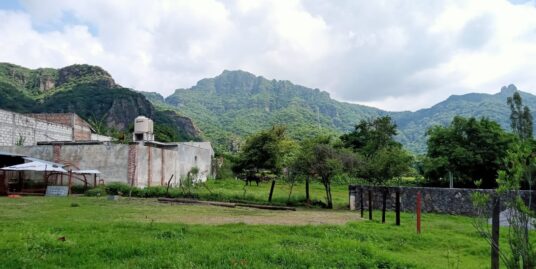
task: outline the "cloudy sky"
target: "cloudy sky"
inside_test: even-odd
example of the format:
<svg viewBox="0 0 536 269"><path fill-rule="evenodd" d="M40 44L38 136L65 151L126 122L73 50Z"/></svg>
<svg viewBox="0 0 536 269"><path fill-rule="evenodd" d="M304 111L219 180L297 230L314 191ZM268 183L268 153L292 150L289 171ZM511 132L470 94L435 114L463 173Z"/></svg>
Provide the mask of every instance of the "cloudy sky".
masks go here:
<svg viewBox="0 0 536 269"><path fill-rule="evenodd" d="M252 0L193 0L189 1L79 0L35 0L31 1L0 1L0 62L9 62L29 67L60 67L77 63L98 65L109 71L119 84L139 90L159 92L166 96L178 88L189 88L202 78L216 76L224 70L242 69L267 78L284 79L302 85L327 91L334 99L380 107L389 110L413 110L430 106L452 94L475 92L495 93L504 85L512 83L522 90L536 93L536 0L429 1L311 0L258 1Z"/></svg>

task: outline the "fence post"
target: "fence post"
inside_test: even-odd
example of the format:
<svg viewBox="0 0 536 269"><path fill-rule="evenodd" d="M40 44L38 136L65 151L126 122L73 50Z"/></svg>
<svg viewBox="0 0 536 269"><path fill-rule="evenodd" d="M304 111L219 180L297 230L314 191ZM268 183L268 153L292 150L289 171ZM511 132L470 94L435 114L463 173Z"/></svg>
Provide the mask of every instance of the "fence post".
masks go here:
<svg viewBox="0 0 536 269"><path fill-rule="evenodd" d="M386 205L387 193L389 191L385 188L383 188L382 191L382 223L385 223Z"/></svg>
<svg viewBox="0 0 536 269"><path fill-rule="evenodd" d="M499 257L499 241L500 209L500 197L496 196L493 200L492 219L492 229L491 236L492 234L491 247L491 269L499 269L500 262Z"/></svg>
<svg viewBox="0 0 536 269"><path fill-rule="evenodd" d="M361 218L365 217L364 216L364 206L363 202L364 204L363 193L363 189L361 186L360 191L360 210Z"/></svg>
<svg viewBox="0 0 536 269"><path fill-rule="evenodd" d="M372 192L369 188L368 193L368 199L369 201L368 205L369 215L369 220L372 220L373 219L372 214Z"/></svg>
<svg viewBox="0 0 536 269"><path fill-rule="evenodd" d="M273 190L274 190L275 184L276 183L275 180L272 180L272 182L269 195L269 202L273 201L272 200Z"/></svg>
<svg viewBox="0 0 536 269"><path fill-rule="evenodd" d="M416 206L417 222L417 233L420 234L421 232L421 191L417 192Z"/></svg>
<svg viewBox="0 0 536 269"><path fill-rule="evenodd" d="M395 196L396 202L395 201L396 221L396 225L399 226L400 226L400 190L398 189L397 188Z"/></svg>

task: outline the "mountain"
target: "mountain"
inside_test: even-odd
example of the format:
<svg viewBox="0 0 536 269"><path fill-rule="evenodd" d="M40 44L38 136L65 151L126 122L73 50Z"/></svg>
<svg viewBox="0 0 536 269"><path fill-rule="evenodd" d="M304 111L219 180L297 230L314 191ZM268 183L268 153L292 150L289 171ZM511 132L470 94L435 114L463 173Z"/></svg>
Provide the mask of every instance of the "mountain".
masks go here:
<svg viewBox="0 0 536 269"><path fill-rule="evenodd" d="M291 137L298 138L308 137L321 133L339 134L352 129L355 123L360 119L376 117L386 113L376 108L339 102L331 99L328 93L315 89L311 89L284 81L270 80L242 71L225 71L220 75L214 78L202 79L193 87L189 89L178 89L170 96L165 98L155 93L145 93L146 97L156 105L175 108L180 114L190 117L200 126L206 136L218 146L220 150L230 150L235 146L247 135L276 124L285 124Z"/></svg>
<svg viewBox="0 0 536 269"><path fill-rule="evenodd" d="M426 132L428 128L434 125L448 125L456 115L467 117L474 117L478 118L485 117L495 121L501 125L503 129L510 131L510 109L506 102L507 98L512 96L514 92L519 90L513 85L501 87L501 91L495 94L472 93L461 95L453 95L441 102L429 108L419 110L415 112L406 112L392 113L393 118L397 124L400 131L398 139L405 147L414 152L418 153L422 153L426 151ZM536 96L525 92L519 91L525 105L529 107L533 113L533 117L536 116Z"/></svg>
<svg viewBox="0 0 536 269"><path fill-rule="evenodd" d="M448 125L456 114L467 117L486 117L496 121L506 130L510 130L509 121L509 108L506 104L506 98L510 96L518 89L513 85L503 87L498 94L487 94L473 93L462 95L453 95L446 100L431 107L413 112L389 112L366 106L341 102L331 99L328 93L293 84L288 81L269 80L243 71L225 71L218 76L201 80L194 86L188 89L178 89L171 95L166 98L157 93L142 93L156 106L174 110L193 119L209 139L215 143L219 150L231 150L247 135L276 124L287 125L290 137L301 138L321 133L339 134L350 131L359 120L385 115L390 115L397 124L399 132L397 139L409 150L418 154L426 152L426 131L433 125ZM536 111L536 96L521 91L524 102L529 105L532 111Z"/></svg>
<svg viewBox="0 0 536 269"><path fill-rule="evenodd" d="M127 131L137 115L144 115L155 120L156 137L178 140L201 140L201 134L190 119L179 115L175 112L156 108L141 94L116 84L111 75L100 67L87 65L73 65L59 69L41 68L33 70L8 63L0 63L0 108L22 113L57 112L55 113L74 112L94 125L104 125L108 128Z"/></svg>

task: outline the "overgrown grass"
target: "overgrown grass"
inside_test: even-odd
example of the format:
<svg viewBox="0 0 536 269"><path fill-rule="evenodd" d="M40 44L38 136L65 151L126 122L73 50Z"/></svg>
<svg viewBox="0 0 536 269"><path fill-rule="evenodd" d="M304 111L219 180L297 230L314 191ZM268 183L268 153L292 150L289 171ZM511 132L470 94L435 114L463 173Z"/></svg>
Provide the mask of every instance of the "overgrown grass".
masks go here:
<svg viewBox="0 0 536 269"><path fill-rule="evenodd" d="M412 214L402 214L402 227L393 226L393 214L388 214L388 224L362 220L343 225L293 226L232 224L220 225L187 225L179 222L195 214L206 216L224 217L231 215L257 214L261 211L200 206L173 206L155 203L154 200L142 199L110 201L103 197L72 197L66 198L25 197L18 199L0 198L0 267L5 268L327 268L487 268L489 263L489 248L472 227L470 218L444 215L423 214L423 232L420 236L415 233L414 218ZM221 182L211 186L216 189L232 183ZM262 214L279 214L280 212L262 211ZM180 221L170 220L168 216L173 216Z"/></svg>

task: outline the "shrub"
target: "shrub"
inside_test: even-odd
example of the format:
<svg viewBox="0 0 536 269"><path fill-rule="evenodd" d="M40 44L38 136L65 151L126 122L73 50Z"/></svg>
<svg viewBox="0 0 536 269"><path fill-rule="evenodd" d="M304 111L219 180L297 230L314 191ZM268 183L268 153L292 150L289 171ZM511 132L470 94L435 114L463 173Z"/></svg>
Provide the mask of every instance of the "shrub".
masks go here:
<svg viewBox="0 0 536 269"><path fill-rule="evenodd" d="M131 187L127 184L118 182L113 182L104 186L107 194L114 195L128 195L130 191Z"/></svg>
<svg viewBox="0 0 536 269"><path fill-rule="evenodd" d="M85 192L86 197L87 196L101 196L106 195L106 191L104 187L100 186L95 188L89 189Z"/></svg>

